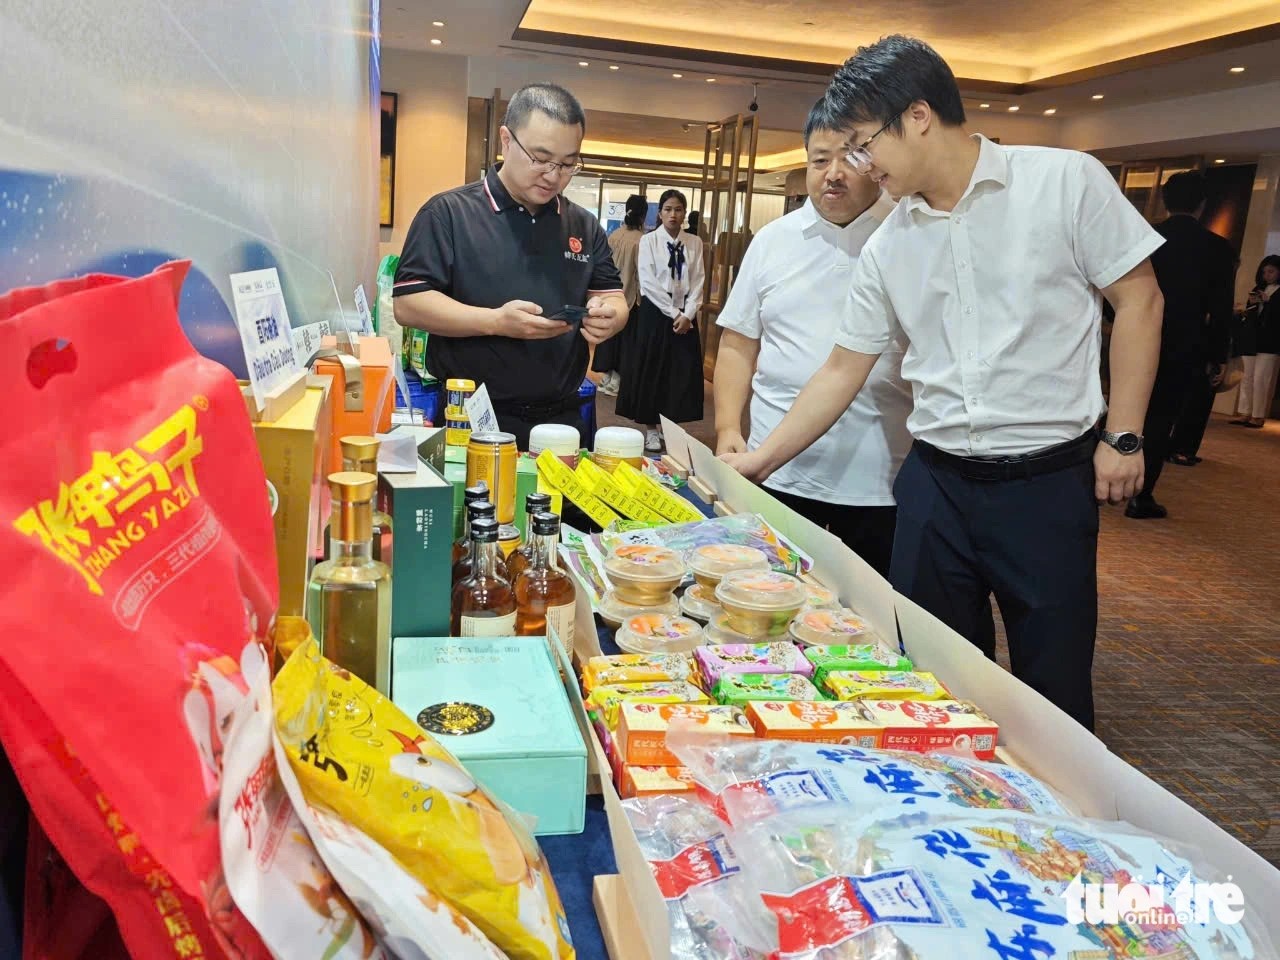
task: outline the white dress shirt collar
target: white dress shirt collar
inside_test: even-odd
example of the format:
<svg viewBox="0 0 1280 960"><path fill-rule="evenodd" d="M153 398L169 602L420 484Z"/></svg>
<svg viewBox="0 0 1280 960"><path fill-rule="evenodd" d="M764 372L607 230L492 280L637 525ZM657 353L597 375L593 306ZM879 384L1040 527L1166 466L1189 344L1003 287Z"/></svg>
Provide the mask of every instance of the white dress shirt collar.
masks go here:
<svg viewBox="0 0 1280 960"><path fill-rule="evenodd" d="M893 200L882 193L872 204L850 223L843 226L838 225L824 218L817 209L811 198L807 198L797 214L803 221L802 234L806 240L824 231L847 232L859 232L869 226L868 235L893 211L895 205Z"/></svg>
<svg viewBox="0 0 1280 960"><path fill-rule="evenodd" d="M956 205L958 210L979 185L985 182L992 182L1004 187L1008 185L1009 173L1009 161L1004 149L981 134L975 134L970 138L979 142L979 155L969 182ZM950 215L950 211L940 211L932 207L921 194L916 193L902 200L908 213L914 213L918 210L928 216L943 217Z"/></svg>

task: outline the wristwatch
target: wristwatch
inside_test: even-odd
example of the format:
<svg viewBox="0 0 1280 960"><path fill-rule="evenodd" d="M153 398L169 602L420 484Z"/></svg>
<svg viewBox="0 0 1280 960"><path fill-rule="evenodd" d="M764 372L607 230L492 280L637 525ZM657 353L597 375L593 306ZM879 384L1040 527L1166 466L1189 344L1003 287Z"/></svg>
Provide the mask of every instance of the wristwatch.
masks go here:
<svg viewBox="0 0 1280 960"><path fill-rule="evenodd" d="M1131 455L1141 451L1143 444L1143 436L1130 432L1110 432L1103 430L1100 437L1102 442L1107 444L1123 455Z"/></svg>

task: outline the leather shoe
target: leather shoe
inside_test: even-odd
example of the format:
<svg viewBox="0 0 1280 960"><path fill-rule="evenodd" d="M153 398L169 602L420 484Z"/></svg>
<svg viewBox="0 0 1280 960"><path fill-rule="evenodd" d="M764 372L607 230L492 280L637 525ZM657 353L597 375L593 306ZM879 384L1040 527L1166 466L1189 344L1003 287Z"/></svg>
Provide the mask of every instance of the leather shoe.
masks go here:
<svg viewBox="0 0 1280 960"><path fill-rule="evenodd" d="M1166 508L1149 497L1136 497L1130 500L1125 510L1125 516L1132 519L1163 519L1167 517L1168 512Z"/></svg>

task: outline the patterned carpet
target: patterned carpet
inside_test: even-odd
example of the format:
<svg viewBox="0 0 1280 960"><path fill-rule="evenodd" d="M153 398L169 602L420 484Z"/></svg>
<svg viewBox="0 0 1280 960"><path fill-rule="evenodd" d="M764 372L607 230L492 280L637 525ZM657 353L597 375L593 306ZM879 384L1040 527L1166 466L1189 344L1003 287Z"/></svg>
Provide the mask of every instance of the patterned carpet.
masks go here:
<svg viewBox="0 0 1280 960"><path fill-rule="evenodd" d="M1100 615L1095 675L1099 735L1114 752L1184 799L1274 863L1280 866L1280 424L1271 421L1265 430L1245 430L1215 416L1200 452L1205 461L1192 469L1167 466L1156 494L1171 515L1164 521L1128 521L1119 508L1104 509L1099 557ZM685 427L710 446L714 438L708 385L706 419ZM599 397L600 425L631 424L614 416L611 397Z"/></svg>

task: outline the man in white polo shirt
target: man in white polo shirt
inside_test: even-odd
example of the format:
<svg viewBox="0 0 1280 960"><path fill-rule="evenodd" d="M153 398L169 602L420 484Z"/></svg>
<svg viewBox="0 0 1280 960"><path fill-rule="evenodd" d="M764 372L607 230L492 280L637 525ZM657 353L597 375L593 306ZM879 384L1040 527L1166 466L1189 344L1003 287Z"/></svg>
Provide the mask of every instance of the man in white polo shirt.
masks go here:
<svg viewBox="0 0 1280 960"><path fill-rule="evenodd" d="M834 424L859 392L881 353L905 337L903 376L913 388L914 408L907 425L915 441L895 484L898 515L890 577L895 587L994 656L989 597L994 592L1005 623L1014 673L1088 728L1094 724L1091 674L1097 615L1097 503L1122 503L1142 489L1141 431L1158 359L1163 303L1148 257L1163 241L1135 210L1097 159L1069 150L1002 146L967 134L960 92L949 66L924 42L894 35L862 49L836 72L825 99L849 137L851 163L901 202L861 251L838 344L781 423L757 450L724 456L746 476L761 480L800 453ZM1109 410L1100 389L1101 296L1114 306Z"/></svg>
<svg viewBox="0 0 1280 960"><path fill-rule="evenodd" d="M791 407L800 391L830 355L846 304L851 273L864 244L895 206L869 178L859 176L847 161L848 140L820 99L809 115L805 130L807 204L764 227L749 247L718 323L723 330L718 349L714 385L718 455L757 448ZM902 350L895 346L880 356L865 387L832 428L805 451L765 480L765 485L782 502L835 535L887 577L896 524L892 484L912 443L905 424L912 407L911 393L901 378ZM750 442L743 439L740 425L750 397Z"/></svg>

